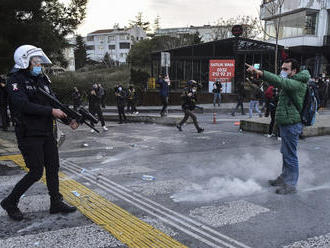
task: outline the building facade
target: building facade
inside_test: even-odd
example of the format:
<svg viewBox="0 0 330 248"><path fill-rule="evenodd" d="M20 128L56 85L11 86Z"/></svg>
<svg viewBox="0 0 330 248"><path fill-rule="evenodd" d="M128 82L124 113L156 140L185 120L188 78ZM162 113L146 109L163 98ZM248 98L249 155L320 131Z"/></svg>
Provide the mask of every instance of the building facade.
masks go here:
<svg viewBox="0 0 330 248"><path fill-rule="evenodd" d="M220 39L224 39L233 37L231 33L231 27L213 26L209 25L206 25L202 26L195 26L176 28L168 28L160 29L155 32L155 36L167 36L179 38L183 35L186 34L194 34L198 32L202 42L209 42Z"/></svg>
<svg viewBox="0 0 330 248"><path fill-rule="evenodd" d="M126 63L126 59L132 45L137 41L142 40L146 38L146 32L140 27L135 26L127 29L114 29L98 30L91 33L87 34L86 41L87 55L89 59L96 61L102 61L107 52L113 62L120 63Z"/></svg>
<svg viewBox="0 0 330 248"><path fill-rule="evenodd" d="M328 51L330 47L330 0L263 0L261 4L260 14L260 18L265 21L265 39L269 42L275 43L276 34L278 34L278 43L288 49L289 56L299 59L303 67L310 70L314 77L324 72L330 75L330 52ZM277 33L276 25L279 21ZM282 7L278 4L283 2Z"/></svg>

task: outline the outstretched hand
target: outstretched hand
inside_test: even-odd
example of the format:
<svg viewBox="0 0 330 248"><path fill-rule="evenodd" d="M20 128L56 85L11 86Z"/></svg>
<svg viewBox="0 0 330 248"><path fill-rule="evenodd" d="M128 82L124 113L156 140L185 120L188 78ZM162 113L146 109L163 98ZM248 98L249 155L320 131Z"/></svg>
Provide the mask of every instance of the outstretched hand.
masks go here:
<svg viewBox="0 0 330 248"><path fill-rule="evenodd" d="M253 67L253 66L246 63L245 62L245 66L246 66L248 67L247 72L251 73L257 76L258 77L262 77L263 75L263 71L257 69Z"/></svg>

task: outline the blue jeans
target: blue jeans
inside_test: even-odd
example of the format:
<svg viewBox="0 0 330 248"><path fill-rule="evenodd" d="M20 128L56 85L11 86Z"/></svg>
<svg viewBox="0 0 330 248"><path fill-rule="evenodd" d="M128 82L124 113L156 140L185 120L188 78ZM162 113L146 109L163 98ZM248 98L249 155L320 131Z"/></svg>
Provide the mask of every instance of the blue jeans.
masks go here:
<svg viewBox="0 0 330 248"><path fill-rule="evenodd" d="M219 99L218 104L220 107L221 99L221 93L214 93L213 103L215 107L217 100L218 99Z"/></svg>
<svg viewBox="0 0 330 248"><path fill-rule="evenodd" d="M249 105L249 117L252 118L253 112L254 107L256 111L260 116L261 112L258 107L259 101L255 100L250 100Z"/></svg>
<svg viewBox="0 0 330 248"><path fill-rule="evenodd" d="M299 174L299 170L297 152L297 148L298 140L303 128L302 123L299 123L291 125L286 125L284 126L280 125L280 131L282 140L281 149L282 156L283 160L282 172L281 176L286 184L294 186L296 185L298 180Z"/></svg>

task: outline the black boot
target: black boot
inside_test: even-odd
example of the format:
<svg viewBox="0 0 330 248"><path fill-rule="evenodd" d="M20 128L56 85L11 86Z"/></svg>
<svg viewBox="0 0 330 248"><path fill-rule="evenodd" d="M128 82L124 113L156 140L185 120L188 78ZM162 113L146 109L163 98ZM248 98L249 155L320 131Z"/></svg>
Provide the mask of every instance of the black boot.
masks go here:
<svg viewBox="0 0 330 248"><path fill-rule="evenodd" d="M64 213L70 213L76 211L77 208L73 206L70 206L66 204L61 200L51 200L51 204L49 212L51 213L49 214Z"/></svg>
<svg viewBox="0 0 330 248"><path fill-rule="evenodd" d="M176 125L176 126L179 131L182 131L182 126L179 124Z"/></svg>
<svg viewBox="0 0 330 248"><path fill-rule="evenodd" d="M278 177L274 180L269 180L268 182L271 186L278 187L276 186L281 186L285 185L285 183L282 177L280 176Z"/></svg>
<svg viewBox="0 0 330 248"><path fill-rule="evenodd" d="M22 213L17 206L18 204L18 202L12 202L7 198L5 198L0 204L2 207L7 213L10 218L14 220L19 221L23 220L23 215Z"/></svg>
<svg viewBox="0 0 330 248"><path fill-rule="evenodd" d="M201 133L205 130L202 128L198 128L197 132L200 133Z"/></svg>

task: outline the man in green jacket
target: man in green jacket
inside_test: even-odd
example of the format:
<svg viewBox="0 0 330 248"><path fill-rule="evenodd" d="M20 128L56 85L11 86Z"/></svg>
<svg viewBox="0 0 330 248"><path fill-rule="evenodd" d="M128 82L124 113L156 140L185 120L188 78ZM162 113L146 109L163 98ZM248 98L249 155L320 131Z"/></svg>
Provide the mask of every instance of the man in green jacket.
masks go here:
<svg viewBox="0 0 330 248"><path fill-rule="evenodd" d="M275 121L279 126L282 139L281 150L283 161L282 173L276 180L269 180L270 186L280 186L276 191L277 194L287 194L296 193L296 186L299 174L299 170L297 152L297 147L299 136L302 132L303 126L301 122L300 112L302 111L305 94L306 94L307 84L310 78L310 74L307 70L299 71L299 63L294 59L286 59L282 65L280 76L274 74L267 71L257 70L253 66L246 64L248 67L247 71L253 73L275 87L280 88L279 100L275 116Z"/></svg>

